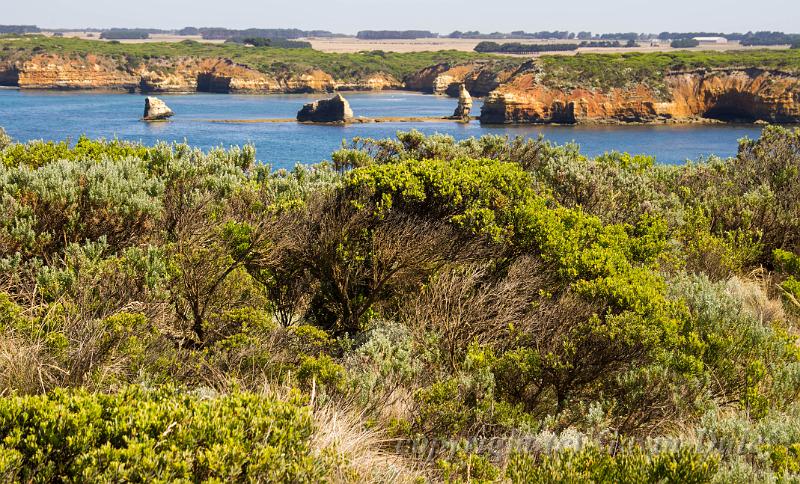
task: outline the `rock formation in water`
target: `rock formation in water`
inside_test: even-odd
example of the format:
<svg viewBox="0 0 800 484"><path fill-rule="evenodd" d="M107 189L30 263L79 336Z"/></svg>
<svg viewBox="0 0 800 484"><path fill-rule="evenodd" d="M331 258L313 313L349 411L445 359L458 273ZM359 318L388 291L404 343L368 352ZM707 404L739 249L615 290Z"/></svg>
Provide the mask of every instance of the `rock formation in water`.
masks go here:
<svg viewBox="0 0 800 484"><path fill-rule="evenodd" d="M297 115L297 121L301 122L324 123L342 123L350 121L354 118L353 113L348 101L340 94L328 99L315 101L304 105Z"/></svg>
<svg viewBox="0 0 800 484"><path fill-rule="evenodd" d="M463 120L468 122L470 119L470 112L473 104L472 97L463 84L461 84L459 92L459 99L457 107L452 117L455 119Z"/></svg>
<svg viewBox="0 0 800 484"><path fill-rule="evenodd" d="M174 115L174 112L168 107L164 101L155 97L149 96L145 99L145 104L143 120L149 121L164 120Z"/></svg>

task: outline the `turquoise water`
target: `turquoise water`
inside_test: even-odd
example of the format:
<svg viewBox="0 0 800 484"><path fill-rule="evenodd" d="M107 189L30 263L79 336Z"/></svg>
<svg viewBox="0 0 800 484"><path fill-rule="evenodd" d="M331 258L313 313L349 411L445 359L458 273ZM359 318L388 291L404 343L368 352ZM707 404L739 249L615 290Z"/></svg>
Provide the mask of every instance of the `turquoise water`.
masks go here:
<svg viewBox="0 0 800 484"><path fill-rule="evenodd" d="M466 125L454 123L382 123L341 126L317 126L292 123L214 123L209 120L232 119L293 118L302 105L320 97L316 95L271 95L267 96L216 94L159 95L178 114L168 123L145 123L140 121L145 97L137 94L23 91L8 89L0 91L0 124L16 140L43 139L74 139L81 135L142 141L151 144L156 141L185 141L205 149L215 146L251 143L256 146L259 160L282 168L298 162L310 163L324 160L345 141L357 136L379 138L392 137L399 130L417 129L425 133L445 133L459 139L488 134L534 137L541 135L556 143L577 142L585 154L594 155L613 150L652 154L661 163L678 163L714 154L725 158L736 153L738 139L746 136L754 138L759 136L761 128L748 125L710 126L606 126L602 127L566 126L482 126L476 122ZM452 114L457 101L451 98L402 92L346 93L356 116L375 117L402 116L442 116ZM481 109L479 100L474 107L475 114Z"/></svg>

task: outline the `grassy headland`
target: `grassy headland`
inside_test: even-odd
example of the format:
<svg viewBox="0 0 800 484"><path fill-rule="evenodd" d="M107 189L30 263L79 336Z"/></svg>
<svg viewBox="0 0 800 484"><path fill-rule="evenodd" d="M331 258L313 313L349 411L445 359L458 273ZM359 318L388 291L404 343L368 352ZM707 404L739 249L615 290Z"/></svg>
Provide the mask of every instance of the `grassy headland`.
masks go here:
<svg viewBox="0 0 800 484"><path fill-rule="evenodd" d="M440 51L405 53L375 51L347 54L325 53L311 49L284 49L272 47L252 47L233 43L219 44L202 43L193 41L129 44L67 38L51 38L40 36L0 37L0 61L24 60L36 54L59 54L67 56L85 56L90 54L110 57L118 62L120 67L134 69L144 61L186 58L227 58L265 73L301 73L313 69L321 69L338 79L347 80L374 73L383 72L400 79L429 66L444 62L454 64L480 60L491 60L493 70L518 66L529 60L524 58L456 51ZM534 61L542 71L544 82L560 87L579 86L593 88L620 87L641 81L658 87L666 72L678 70L724 68L756 68L775 69L793 73L800 71L800 49L789 50L755 50L722 52L686 51L643 53L557 55L542 55Z"/></svg>
<svg viewBox="0 0 800 484"><path fill-rule="evenodd" d="M349 54L332 54L309 49L286 49L270 47L253 47L232 43L218 44L202 43L193 41L131 44L64 38L50 38L39 36L0 38L0 61L24 59L36 54L58 54L68 56L85 56L90 54L109 57L118 61L121 66L135 68L142 62L153 59L175 59L188 57L203 58L226 58L249 66L264 73L278 73L282 72L301 73L313 69L321 69L339 79L349 79L373 73L382 72L392 75L399 79L424 68L442 62L458 63L481 59L498 59L491 55L454 51L399 53L377 51ZM503 62L519 63L522 61L507 60Z"/></svg>
<svg viewBox="0 0 800 484"><path fill-rule="evenodd" d="M772 69L792 73L800 73L800 50L770 50L764 49L720 52L706 51L684 51L645 53L583 54L572 56L541 56L538 61L545 75L543 81L558 88L577 86L596 88L624 87L633 83L644 83L657 87L663 84L664 74L668 72L702 69L737 68L751 68Z"/></svg>

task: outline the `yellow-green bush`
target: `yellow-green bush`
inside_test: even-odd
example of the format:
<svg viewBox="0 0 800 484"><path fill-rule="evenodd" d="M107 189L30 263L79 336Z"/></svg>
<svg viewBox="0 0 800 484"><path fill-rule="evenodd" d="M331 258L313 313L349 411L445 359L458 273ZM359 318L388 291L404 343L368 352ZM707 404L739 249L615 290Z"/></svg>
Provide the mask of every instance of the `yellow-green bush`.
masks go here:
<svg viewBox="0 0 800 484"><path fill-rule="evenodd" d="M650 454L639 448L631 450L623 450L614 455L597 447L591 446L580 450L568 450L537 456L521 453L512 454L506 473L511 482L572 483L582 482L603 483L609 484L626 482L649 483L686 483L699 484L711 481L719 466L718 456L704 455L686 448L671 452L666 451Z"/></svg>
<svg viewBox="0 0 800 484"><path fill-rule="evenodd" d="M86 481L164 482L237 481L316 481L325 477L327 461L311 453L309 441L313 428L310 412L297 397L282 401L245 393L207 396L168 388L153 391L129 386L115 394L94 394L83 391L56 390L52 394L30 397L6 397L0 401L0 466L0 474L23 482Z"/></svg>

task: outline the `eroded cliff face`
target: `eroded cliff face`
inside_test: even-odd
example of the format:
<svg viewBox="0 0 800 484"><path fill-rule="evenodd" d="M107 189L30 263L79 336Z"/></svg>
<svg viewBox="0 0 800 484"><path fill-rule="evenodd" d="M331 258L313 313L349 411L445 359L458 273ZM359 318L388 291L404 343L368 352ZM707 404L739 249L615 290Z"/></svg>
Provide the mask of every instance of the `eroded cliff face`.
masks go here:
<svg viewBox="0 0 800 484"><path fill-rule="evenodd" d="M577 88L566 90L549 87L539 82L535 72L527 72L517 75L489 94L484 103L480 117L482 123L560 123L569 124L594 122L601 123L630 122L694 122L713 120L753 122L758 120L789 123L800 122L800 77L781 72L756 69L726 69L668 73L663 80L667 95L644 84L637 84L629 87L599 90Z"/></svg>
<svg viewBox="0 0 800 484"><path fill-rule="evenodd" d="M492 62L476 62L454 65L444 63L431 66L409 76L404 79L406 89L436 94L446 94L452 97L459 97L459 88L463 84L469 92L476 96L482 97L487 95L512 78L518 68L504 68Z"/></svg>
<svg viewBox="0 0 800 484"><path fill-rule="evenodd" d="M149 92L239 92L272 93L327 92L338 90L376 90L405 88L410 90L457 96L462 83L473 96L486 97L480 117L482 123L549 123L692 122L710 120L789 123L800 122L800 76L780 71L757 69L718 69L667 73L656 88L646 83L633 83L621 88L556 87L543 81L540 69L533 60L519 66L490 60L455 65L437 64L406 77L402 82L388 74L375 73L356 79L339 80L319 68L300 73L288 72L268 74L227 59L174 58L170 59L150 59L133 64L129 59L89 55L69 57L53 54L38 54L26 59L0 63L0 85L34 89L104 89Z"/></svg>
<svg viewBox="0 0 800 484"><path fill-rule="evenodd" d="M17 70L17 86L28 88L65 89L90 89L95 88L133 90L139 82L138 76L121 68L112 59L91 55L80 58L67 58L50 54L42 54L6 67L6 71Z"/></svg>
<svg viewBox="0 0 800 484"><path fill-rule="evenodd" d="M171 59L153 59L132 66L123 60L100 56L67 57L51 54L35 55L27 60L0 64L0 85L34 89L101 89L152 92L192 92L196 91L226 93L237 92L286 93L315 92L329 92L337 89L350 90L375 90L401 88L403 83L386 74L377 73L356 80L340 81L324 71L316 69L301 73L284 73L270 75L226 59L203 59L193 58Z"/></svg>

